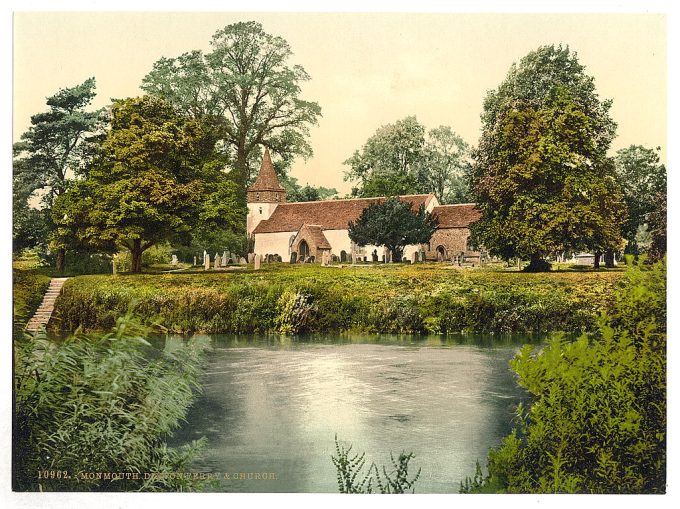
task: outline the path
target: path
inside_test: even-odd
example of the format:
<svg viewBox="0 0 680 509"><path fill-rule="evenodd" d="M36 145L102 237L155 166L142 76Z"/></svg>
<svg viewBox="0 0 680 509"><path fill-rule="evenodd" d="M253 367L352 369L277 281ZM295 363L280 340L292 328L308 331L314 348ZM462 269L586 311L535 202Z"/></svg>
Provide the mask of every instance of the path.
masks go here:
<svg viewBox="0 0 680 509"><path fill-rule="evenodd" d="M42 328L46 328L53 313L55 301L60 294L65 281L69 278L52 278L46 292L40 305L33 316L28 322L26 326L26 331L29 332L34 333Z"/></svg>

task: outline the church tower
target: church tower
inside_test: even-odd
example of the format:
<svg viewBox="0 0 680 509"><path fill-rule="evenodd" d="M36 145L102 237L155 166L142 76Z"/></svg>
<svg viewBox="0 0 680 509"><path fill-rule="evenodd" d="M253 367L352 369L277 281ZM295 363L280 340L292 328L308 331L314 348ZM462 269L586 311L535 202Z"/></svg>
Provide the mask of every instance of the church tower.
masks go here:
<svg viewBox="0 0 680 509"><path fill-rule="evenodd" d="M258 177L252 185L247 188L247 205L248 209L247 222L247 232L249 236L260 222L267 219L271 216L278 204L286 202L286 191L281 185L278 179L273 166L268 148L266 146Z"/></svg>

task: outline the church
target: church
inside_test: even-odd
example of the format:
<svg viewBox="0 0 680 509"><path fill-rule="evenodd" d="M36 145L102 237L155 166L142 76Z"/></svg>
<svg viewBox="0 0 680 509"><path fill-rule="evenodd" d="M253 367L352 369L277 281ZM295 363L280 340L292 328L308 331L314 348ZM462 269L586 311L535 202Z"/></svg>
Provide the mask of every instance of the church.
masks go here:
<svg viewBox="0 0 680 509"><path fill-rule="evenodd" d="M384 201L385 197L343 199L288 203L285 190L277 178L268 149L266 149L258 176L255 181L247 190L247 234L254 238L254 253L266 259L279 259L285 262L312 262L328 264L332 261L350 262L365 261L390 261L390 251L382 246L359 246L350 240L348 232L348 222L357 220L365 208L374 203ZM434 194L398 196L399 200L410 203L415 212L422 204L427 211L437 216L439 222L438 227L428 244L406 246L403 255L405 261L453 261L479 264L480 253L471 249L469 242L469 224L478 219L480 214L473 204L440 205Z"/></svg>

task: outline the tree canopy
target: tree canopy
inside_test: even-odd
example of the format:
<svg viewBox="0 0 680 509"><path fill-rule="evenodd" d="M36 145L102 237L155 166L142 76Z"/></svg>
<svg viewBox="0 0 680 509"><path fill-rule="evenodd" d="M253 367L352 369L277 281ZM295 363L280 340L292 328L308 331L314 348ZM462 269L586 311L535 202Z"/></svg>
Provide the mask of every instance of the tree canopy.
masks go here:
<svg viewBox="0 0 680 509"><path fill-rule="evenodd" d="M112 111L111 127L102 143L100 156L90 170L87 178L78 182L55 205L53 216L65 236L74 235L78 240L103 249L114 250L118 245L131 251L133 272L141 272L141 256L144 250L162 241L177 242L187 244L191 241L193 227L200 225L210 230L217 227L236 229L243 221L244 211L236 203L236 187L220 170L221 165L214 152L213 132L196 120L188 120L177 114L170 104L160 99L145 96L115 102Z"/></svg>
<svg viewBox="0 0 680 509"><path fill-rule="evenodd" d="M14 240L17 249L45 244L54 227L49 214L56 198L64 194L76 178L83 175L92 154L93 141L103 128L105 117L102 110L85 111L94 98L96 85L94 78L89 78L79 85L64 88L46 99L48 110L32 116L30 127L13 146L13 176ZM43 232L36 236L35 231Z"/></svg>
<svg viewBox="0 0 680 509"><path fill-rule="evenodd" d="M627 242L626 251L632 253L638 253L639 247L636 238L639 229L648 223L648 216L658 205L657 195L666 191L666 168L660 161L659 155L660 147L652 149L637 145L632 145L628 147L618 150L615 158L618 181L622 189L627 210L627 218L622 225L622 232Z"/></svg>
<svg viewBox="0 0 680 509"><path fill-rule="evenodd" d="M403 249L408 245L428 243L437 227L437 220L421 205L418 211L414 212L410 203L392 197L383 201L369 205L355 222L350 222L348 228L349 237L356 244L362 246L369 245L384 246L390 250L394 262L402 261Z"/></svg>
<svg viewBox="0 0 680 509"><path fill-rule="evenodd" d="M319 104L301 98L301 85L311 79L302 66L287 64L293 52L285 39L265 33L261 24L252 21L235 23L217 31L211 41L212 51L206 54L195 50L174 58L160 58L144 78L141 88L148 93L169 101L181 112L195 119L205 119L219 132L219 149L223 151L234 170L234 180L238 183L240 200L245 204L245 189L251 179L251 169L259 163L262 147L267 146L280 157L286 167L297 156L309 157L313 151L307 140L310 126L315 125L321 113Z"/></svg>
<svg viewBox="0 0 680 509"><path fill-rule="evenodd" d="M357 151L343 163L351 168L345 172L345 180L357 181L357 186L352 190L352 195L366 197L403 195L407 194L433 193L441 203L454 203L466 200L467 194L467 185L463 177L467 166L468 145L449 126L441 126L427 132L424 126L418 122L415 116L409 116L394 123L382 126L366 142L361 149Z"/></svg>
<svg viewBox="0 0 680 509"><path fill-rule="evenodd" d="M565 250L593 250L597 252L621 246L620 224L626 215L621 193L616 182L613 161L605 155L615 133L615 124L608 114L611 101L600 101L595 91L592 77L586 75L575 54L562 47L544 46L524 57L518 65L514 65L498 89L487 94L482 115L482 133L478 147L474 152L469 184L482 217L470 227L473 239L494 254L507 259L518 256L532 258L529 270L543 267L542 257Z"/></svg>

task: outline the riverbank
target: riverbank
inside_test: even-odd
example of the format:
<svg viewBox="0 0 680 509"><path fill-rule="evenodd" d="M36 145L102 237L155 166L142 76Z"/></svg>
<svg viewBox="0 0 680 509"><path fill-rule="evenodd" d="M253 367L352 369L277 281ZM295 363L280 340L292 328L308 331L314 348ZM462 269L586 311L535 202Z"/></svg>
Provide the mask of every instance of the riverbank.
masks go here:
<svg viewBox="0 0 680 509"><path fill-rule="evenodd" d="M543 333L559 330L577 332L592 329L599 314L611 307L622 271L564 271L534 274L498 269L462 269L434 264L329 267L270 264L257 271L249 269L237 272L188 272L166 274L82 276L71 278L66 284L62 297L57 301L55 327L63 334L81 327L86 330L109 330L117 318L131 309L143 320L161 330L176 333L272 333L357 332L458 334L463 333Z"/></svg>

